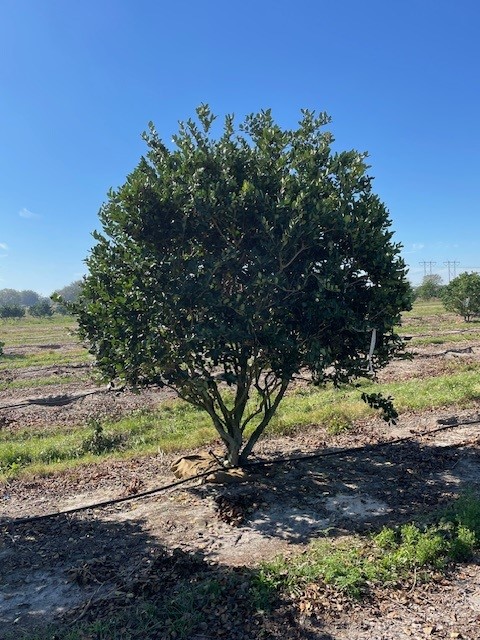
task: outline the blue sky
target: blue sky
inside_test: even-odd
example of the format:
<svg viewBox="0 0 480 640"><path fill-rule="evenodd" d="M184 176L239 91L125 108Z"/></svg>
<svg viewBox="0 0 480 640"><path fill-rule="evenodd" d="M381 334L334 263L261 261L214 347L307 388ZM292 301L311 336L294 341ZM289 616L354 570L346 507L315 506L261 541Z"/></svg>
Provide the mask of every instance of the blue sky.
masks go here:
<svg viewBox="0 0 480 640"><path fill-rule="evenodd" d="M234 113L240 121L248 113L271 107L276 121L285 126L295 126L303 107L329 112L337 149L368 150L375 189L390 210L396 241L401 242L414 284L421 282L426 262L433 262L432 271L448 279L446 261L457 262L456 273L480 267L480 3L476 0L241 0L165 1L157 0L1 0L0 7L0 288L33 289L46 295L80 277L85 271L84 259L93 243L91 233L98 225L98 211L110 187L120 186L146 149L140 135L151 119L164 141L169 142L179 120L190 117L199 103L208 102L216 114Z"/></svg>

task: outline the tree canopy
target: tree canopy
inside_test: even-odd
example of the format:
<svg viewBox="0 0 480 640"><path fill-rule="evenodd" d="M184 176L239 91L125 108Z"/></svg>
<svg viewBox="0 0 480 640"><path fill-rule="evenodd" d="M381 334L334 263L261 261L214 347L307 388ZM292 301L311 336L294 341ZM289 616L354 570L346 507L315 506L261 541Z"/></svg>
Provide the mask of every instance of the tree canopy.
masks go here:
<svg viewBox="0 0 480 640"><path fill-rule="evenodd" d="M473 316L480 314L480 274L474 272L470 273L464 272L450 282L444 289L442 293L442 300L446 310L454 312L462 316L466 322L469 322Z"/></svg>
<svg viewBox="0 0 480 640"><path fill-rule="evenodd" d="M227 449L228 463L242 464L273 415L295 374L308 369L315 384L343 384L358 376L373 377L375 369L386 364L401 347L401 339L393 332L402 311L410 306L410 290L399 245L393 242L388 210L372 190L372 179L367 173L366 154L354 151L332 152L332 136L325 128L330 118L304 110L297 129L287 130L275 123L269 110L248 116L236 129L233 116L227 116L220 137L213 137L214 117L207 105L197 108L198 119L181 123L171 150L160 140L152 123L144 137L149 151L120 188L111 191L99 214L104 232L93 234L97 242L87 260L88 270L76 308L81 337L87 341L105 377L138 386L155 384L171 386L183 399L207 411Z"/></svg>
<svg viewBox="0 0 480 640"><path fill-rule="evenodd" d="M49 299L42 298L35 304L29 307L29 314L34 317L51 317L54 312L52 305Z"/></svg>
<svg viewBox="0 0 480 640"><path fill-rule="evenodd" d="M80 294L82 286L82 280L77 280L72 282L64 287L60 289L55 291L53 295L57 295L61 297L64 301L69 302L75 302L78 298Z"/></svg>

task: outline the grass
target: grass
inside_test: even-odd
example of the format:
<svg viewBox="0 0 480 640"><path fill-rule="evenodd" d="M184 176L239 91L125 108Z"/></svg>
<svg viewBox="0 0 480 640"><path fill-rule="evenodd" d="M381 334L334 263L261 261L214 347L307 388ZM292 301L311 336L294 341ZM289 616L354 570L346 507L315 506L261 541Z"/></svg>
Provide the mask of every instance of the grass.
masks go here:
<svg viewBox="0 0 480 640"><path fill-rule="evenodd" d="M429 580L435 572L445 569L450 563L468 561L480 547L480 501L477 496L467 495L455 502L446 510L434 516L428 524L411 522L394 528L388 527L369 537L350 536L336 541L324 540L313 541L305 552L292 558L279 557L273 561L262 565L255 581L255 596L260 606L266 606L280 591L300 596L311 583L323 583L354 598L359 598L367 594L374 587L398 587L416 582Z"/></svg>
<svg viewBox="0 0 480 640"><path fill-rule="evenodd" d="M458 315L446 311L440 301L434 300L430 301L416 301L411 311L402 314L402 325L398 328L399 334L411 336L415 345L440 344L439 340L451 342L458 342L478 339L480 335L480 323L475 321L467 323ZM456 334L452 331L461 332Z"/></svg>
<svg viewBox="0 0 480 640"><path fill-rule="evenodd" d="M159 451L179 451L213 443L217 436L206 413L182 401L166 401L153 410L141 410L115 421L106 421L101 425L104 436L111 438L112 446L99 450L90 450L84 446L95 429L95 421L87 425L8 431L0 431L0 482L14 475L38 473L42 475L111 457L127 457L137 455L155 454ZM360 398L361 391L370 392L374 391L393 396L398 412L415 411L449 406L468 407L480 398L480 373L473 367L464 366L460 372L422 380L411 380L381 385L367 383L341 390L308 388L299 390L284 398L268 429L268 434L291 434L314 425L322 425L333 433L348 429L355 421L372 416L374 412Z"/></svg>
<svg viewBox="0 0 480 640"><path fill-rule="evenodd" d="M25 389L42 387L63 384L61 385L82 382L86 382L90 379L84 376L64 375L54 375L52 376L47 376L24 379L14 380L10 382L4 382L0 381L0 392L3 391L17 389Z"/></svg>
<svg viewBox="0 0 480 640"><path fill-rule="evenodd" d="M432 316L444 314L446 313L445 309L441 301L437 299L433 299L428 301L418 300L415 301L411 310L407 312L404 312L403 317L408 318L422 316Z"/></svg>
<svg viewBox="0 0 480 640"><path fill-rule="evenodd" d="M78 426L26 429L11 431L4 430L0 432L0 482L15 476L29 474L45 475L82 465L100 461L109 458L123 458L135 455L155 454L159 451L172 451L193 448L214 440L215 433L207 415L183 402L164 402L157 410L141 410L116 421L101 423L93 419L86 425Z"/></svg>
<svg viewBox="0 0 480 640"><path fill-rule="evenodd" d="M350 427L357 420L372 416L374 412L360 399L360 392L372 393L381 392L386 396L393 395L395 408L400 412L425 410L454 405L466 407L480 399L480 373L476 366L460 364L455 372L426 379L415 379L385 384L361 383L359 387L353 386L341 390L334 389L318 390L310 387L287 396L283 401L272 421L270 431L281 433L290 433L303 426L319 424L325 426L332 432L337 432Z"/></svg>
<svg viewBox="0 0 480 640"><path fill-rule="evenodd" d="M0 362L0 371L21 369L35 367L58 366L62 365L84 363L92 362L92 358L88 352L80 347L77 349L70 349L64 352L53 350L49 350L24 354L7 354L3 356Z"/></svg>
<svg viewBox="0 0 480 640"><path fill-rule="evenodd" d="M54 316L51 318L39 318L27 317L20 319L0 320L0 340L5 343L5 347L28 346L34 346L40 344L52 343L67 344L77 344L79 339L72 333L76 328L76 321L72 318L68 316Z"/></svg>

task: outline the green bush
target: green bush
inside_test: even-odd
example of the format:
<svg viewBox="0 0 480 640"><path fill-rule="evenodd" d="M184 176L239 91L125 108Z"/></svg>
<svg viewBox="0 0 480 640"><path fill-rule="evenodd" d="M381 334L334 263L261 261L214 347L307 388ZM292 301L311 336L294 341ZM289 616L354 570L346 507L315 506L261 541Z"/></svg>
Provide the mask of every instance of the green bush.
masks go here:
<svg viewBox="0 0 480 640"><path fill-rule="evenodd" d="M21 318L25 316L25 308L20 305L16 304L7 304L0 306L0 318Z"/></svg>
<svg viewBox="0 0 480 640"><path fill-rule="evenodd" d="M53 308L49 300L44 299L29 307L29 314L34 317L51 317L54 312Z"/></svg>
<svg viewBox="0 0 480 640"><path fill-rule="evenodd" d="M466 322L469 322L474 315L480 314L480 274L476 273L468 273L466 272L461 274L447 285L442 292L442 300L446 310L457 313L463 317Z"/></svg>

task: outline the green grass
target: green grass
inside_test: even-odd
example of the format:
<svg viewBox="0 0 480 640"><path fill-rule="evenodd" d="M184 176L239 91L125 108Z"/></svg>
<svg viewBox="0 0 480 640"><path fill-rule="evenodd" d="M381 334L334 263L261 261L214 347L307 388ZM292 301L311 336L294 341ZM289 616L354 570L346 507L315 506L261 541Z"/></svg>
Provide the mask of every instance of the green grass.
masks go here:
<svg viewBox="0 0 480 640"><path fill-rule="evenodd" d="M480 372L475 365L458 364L455 372L426 379L415 379L385 384L376 384L365 382L356 388L318 390L310 387L287 396L280 405L269 429L281 433L290 433L303 426L319 424L325 426L331 431L336 432L349 427L358 420L375 414L360 398L360 392L372 393L381 392L386 396L393 395L395 408L400 412L425 410L455 405L465 408L480 399Z"/></svg>
<svg viewBox="0 0 480 640"><path fill-rule="evenodd" d="M56 375L48 376L14 380L10 382L4 382L0 381L0 392L3 391L17 389L26 389L57 385L65 385L73 383L86 382L91 379L85 376L63 375L62 376Z"/></svg>
<svg viewBox="0 0 480 640"><path fill-rule="evenodd" d="M412 346L424 346L433 344L460 343L469 341L480 340L480 323L476 322L465 323L460 316L446 312L440 301L430 301L426 302L416 301L411 311L402 314L402 325L397 328L400 335L411 336L412 340L407 344L407 349ZM462 333L452 333L453 331Z"/></svg>
<svg viewBox="0 0 480 640"><path fill-rule="evenodd" d="M78 338L71 333L76 329L76 321L72 318L68 316L54 316L51 318L37 318L27 317L20 319L4 320L0 320L0 340L5 343L5 347L28 346L33 346L41 344L74 344L78 343Z"/></svg>
<svg viewBox="0 0 480 640"><path fill-rule="evenodd" d="M120 458L143 454L154 454L160 451L173 451L196 447L215 440L215 433L207 414L181 402L165 402L156 411L138 411L115 422L106 422L100 425L101 429L99 438L99 423L93 419L88 425L79 426L26 429L10 432L6 430L0 432L0 481L26 473L42 475L113 457Z"/></svg>
<svg viewBox="0 0 480 640"><path fill-rule="evenodd" d="M51 350L39 351L27 354L21 354L5 355L1 357L0 364L0 371L37 367L53 366L69 364L86 363L92 361L92 357L84 348L80 347L77 349L70 349L64 352L57 350Z"/></svg>
<svg viewBox="0 0 480 640"><path fill-rule="evenodd" d="M336 541L324 539L312 542L305 552L293 558L279 557L273 561L262 565L255 582L256 599L263 607L281 591L291 594L301 595L305 588L313 583L324 583L352 597L358 598L364 595L373 587L395 587L427 580L437 571L454 562L469 560L480 547L480 500L477 496L469 495L461 498L445 511L435 516L429 524L411 522L395 528L386 528L369 538L350 536Z"/></svg>
<svg viewBox="0 0 480 640"><path fill-rule="evenodd" d="M444 314L446 313L445 309L441 301L437 299L431 299L433 300L425 301L419 300L415 301L411 310L407 312L404 312L403 316L407 318L421 316L434 316Z"/></svg>
<svg viewBox="0 0 480 640"><path fill-rule="evenodd" d="M439 337L438 333L430 336L413 337L406 349L416 346L436 345L442 345L448 343L461 343L465 343L475 341L480 341L480 327L477 333L468 332L455 334L443 334L443 337Z"/></svg>
<svg viewBox="0 0 480 640"><path fill-rule="evenodd" d="M112 438L115 445L103 451L87 451L82 445L92 434L92 425L0 431L0 481L14 475L29 473L46 474L108 457L124 457L157 453L159 451L179 451L209 444L216 440L217 436L206 413L182 401L170 401L160 404L157 409L139 411L119 420L102 423L103 433ZM411 380L381 385L367 383L341 390L308 388L296 391L284 398L267 431L270 434L291 434L314 425L321 425L334 433L348 428L358 420L375 414L360 398L360 392L382 392L393 397L398 412L415 411L449 406L468 407L480 398L480 374L475 367L466 366L459 372L422 380Z"/></svg>

